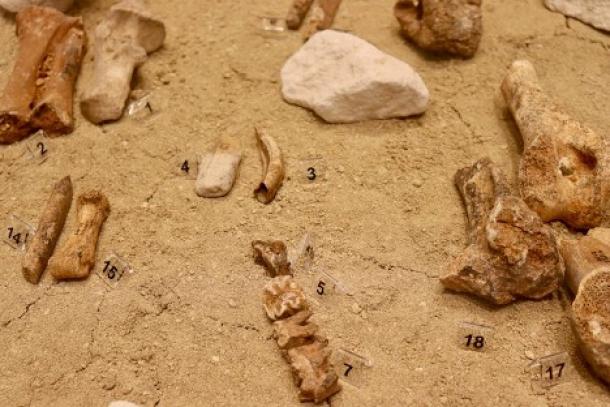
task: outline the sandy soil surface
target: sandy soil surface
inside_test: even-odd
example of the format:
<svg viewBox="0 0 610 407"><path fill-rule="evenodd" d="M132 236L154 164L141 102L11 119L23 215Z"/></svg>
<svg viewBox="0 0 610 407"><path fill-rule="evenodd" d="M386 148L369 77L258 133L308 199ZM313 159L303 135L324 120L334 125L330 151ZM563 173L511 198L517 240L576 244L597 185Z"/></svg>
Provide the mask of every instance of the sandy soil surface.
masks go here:
<svg viewBox="0 0 610 407"><path fill-rule="evenodd" d="M488 155L514 178L521 148L520 137L498 90L507 66L515 57L532 60L545 88L570 113L601 134L610 136L610 36L545 9L541 0L484 0L484 36L478 53L472 60L444 59L423 54L400 38L392 12L394 0L345 0L334 26L354 33L415 67L431 90L431 106L423 117L342 125L327 125L308 111L282 102L278 70L303 41L298 33L267 34L261 30L260 15L283 16L290 1L155 0L150 7L167 24L167 42L139 71L136 87L152 91L153 115L139 120L127 119L100 127L88 123L77 110L77 128L70 136L48 140L49 158L39 166L26 159L23 143L0 148L0 219L12 212L35 225L55 180L71 174L77 194L94 187L105 191L113 210L104 227L98 249L98 269L108 253L117 252L131 263L136 273L111 290L94 274L83 282L55 283L47 273L37 287L21 278L21 252L0 243L0 344L0 406L104 406L111 400L126 399L148 406L298 406L297 392L288 367L270 336L272 330L261 308L261 290L269 278L252 260L250 242L255 239L279 238L295 244L307 230L316 238L316 269L329 271L350 288L352 296L336 295L318 304L315 317L335 349L343 347L371 357L375 366L362 372L359 388L348 384L331 402L332 406L479 405L548 406L609 405L609 390L589 372L578 353L567 315L570 298L562 295L495 308L465 296L443 292L438 279L450 259L465 247L464 209L451 181L455 170ZM240 137L245 154L235 188L225 199L201 199L194 194L194 181L180 174L179 163L213 146L217 137L230 134ZM265 121L285 152L289 177L275 202L264 207L252 195L261 173L252 126ZM569 381L536 395L526 371L531 358L566 350L572 371ZM459 320L494 325L493 347L482 353L461 349L456 338ZM16 50L13 18L7 14L0 17L0 74L3 84L11 70ZM90 35L113 0L83 0L71 13L83 16ZM79 94L92 73L89 52L78 86ZM299 276L313 297L314 276L303 272ZM74 204L61 240L74 229ZM306 179L308 166L315 167L319 176L313 182Z"/></svg>

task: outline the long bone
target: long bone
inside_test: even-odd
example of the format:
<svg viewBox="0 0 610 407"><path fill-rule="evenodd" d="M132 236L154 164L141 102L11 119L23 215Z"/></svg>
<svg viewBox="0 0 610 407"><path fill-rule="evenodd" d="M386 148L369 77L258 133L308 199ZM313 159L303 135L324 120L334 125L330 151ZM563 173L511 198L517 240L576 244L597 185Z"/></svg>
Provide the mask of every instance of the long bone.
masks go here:
<svg viewBox="0 0 610 407"><path fill-rule="evenodd" d="M273 201L277 193L283 182L285 175L285 171L282 153L279 147L273 138L267 134L266 130L262 128L256 128L256 133L260 155L263 167L263 178L258 187L254 192L258 201L267 204Z"/></svg>

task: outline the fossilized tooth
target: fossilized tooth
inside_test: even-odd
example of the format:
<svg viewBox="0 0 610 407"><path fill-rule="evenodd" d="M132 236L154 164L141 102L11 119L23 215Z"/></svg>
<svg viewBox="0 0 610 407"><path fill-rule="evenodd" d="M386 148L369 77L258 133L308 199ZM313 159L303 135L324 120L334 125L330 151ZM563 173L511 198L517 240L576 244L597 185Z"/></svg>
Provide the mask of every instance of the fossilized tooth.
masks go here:
<svg viewBox="0 0 610 407"><path fill-rule="evenodd" d="M0 101L0 143L11 143L23 139L37 128L41 128L49 133L56 132L66 133L71 131L73 127L72 105L74 85L79 72L86 39L81 19L67 16L52 8L31 6L18 13L16 17L19 48L14 68Z"/></svg>
<svg viewBox="0 0 610 407"><path fill-rule="evenodd" d="M264 265L268 271L271 277L275 277L279 275L292 275L291 265L288 259L287 248L284 242L280 241L265 241L257 240L252 242L252 246L254 250L255 261Z"/></svg>
<svg viewBox="0 0 610 407"><path fill-rule="evenodd" d="M280 349L289 349L311 343L315 338L318 328L316 324L307 322L312 315L311 310L303 310L290 317L274 322L274 336Z"/></svg>
<svg viewBox="0 0 610 407"><path fill-rule="evenodd" d="M93 123L99 123L118 119L122 116L126 101L129 95L131 82L135 69L146 61L147 55L161 47L165 38L165 28L163 23L153 17L139 0L124 0L112 7L109 13L96 29L95 34L95 61L93 77L84 93L81 103L81 109L85 117Z"/></svg>
<svg viewBox="0 0 610 407"><path fill-rule="evenodd" d="M286 24L289 29L297 30L301 25L305 17L313 2L313 0L293 0L286 17Z"/></svg>
<svg viewBox="0 0 610 407"><path fill-rule="evenodd" d="M256 132L263 169L263 179L258 187L254 192L258 200L263 203L267 204L273 201L277 193L283 182L285 175L285 170L283 160L282 153L274 139L268 135L265 129L260 128L256 128Z"/></svg>
<svg viewBox="0 0 610 407"><path fill-rule="evenodd" d="M540 219L520 198L510 195L510 189L502 172L487 159L482 159L472 166L459 170L455 177L455 183L463 198L468 219L469 237L469 247L450 264L448 271L440 280L445 287L455 291L469 293L497 304L507 304L519 298L539 299L556 290L563 279L563 263L554 237L551 231Z"/></svg>
<svg viewBox="0 0 610 407"><path fill-rule="evenodd" d="M608 154L605 141L590 129L561 112L543 92L539 85L536 73L531 63L524 59L513 62L501 86L502 92L518 126L523 139L524 150L519 169L519 179L521 195L528 206L537 212L543 221L560 220L574 228L589 228L599 226L608 201Z"/></svg>
<svg viewBox="0 0 610 407"><path fill-rule="evenodd" d="M64 226L66 218L70 208L73 194L71 179L68 175L56 183L39 220L36 233L30 242L23 260L22 267L22 271L26 280L33 284L37 284L52 254L58 239Z"/></svg>
<svg viewBox="0 0 610 407"><path fill-rule="evenodd" d="M301 311L308 309L309 306L302 289L293 279L291 276L280 276L272 279L265 287L263 293L263 306L269 319L273 321L291 316Z"/></svg>
<svg viewBox="0 0 610 407"><path fill-rule="evenodd" d="M306 26L304 33L305 38L308 38L317 32L323 30L330 28L337 13L342 0L315 0L312 11Z"/></svg>
<svg viewBox="0 0 610 407"><path fill-rule="evenodd" d="M464 57L472 57L478 48L482 34L482 23L481 0L399 0L394 6L394 14L400 25L402 34L421 48L432 52L445 54L458 55Z"/></svg>
<svg viewBox="0 0 610 407"><path fill-rule="evenodd" d="M53 277L59 280L64 279L81 279L88 276L95 262L95 257L98 239L102 226L110 213L110 206L106 197L100 191L90 191L79 196L77 203L77 228L64 244L50 259L48 266Z"/></svg>
<svg viewBox="0 0 610 407"><path fill-rule="evenodd" d="M566 278L568 285L576 296L572 306L572 326L578 340L581 351L597 375L606 382L610 384L610 229L604 228L596 228L590 230L586 236L577 240L563 240L561 246L562 254L566 263Z"/></svg>
<svg viewBox="0 0 610 407"><path fill-rule="evenodd" d="M54 8L60 11L64 12L68 10L73 4L75 0L0 0L0 6L6 10L11 12L16 13L24 9L29 6L41 6Z"/></svg>
<svg viewBox="0 0 610 407"><path fill-rule="evenodd" d="M321 342L316 340L313 343L289 349L287 353L287 358L291 366L294 378L299 388L299 397L301 402L313 401L315 403L320 403L340 391L341 387L338 381L338 377L330 360L331 351L326 346L326 342Z"/></svg>
<svg viewBox="0 0 610 407"><path fill-rule="evenodd" d="M214 151L204 154L200 160L198 176L195 189L197 194L202 197L221 197L227 195L232 188L236 178L241 158L241 152L238 143L233 139L225 138L219 142Z"/></svg>

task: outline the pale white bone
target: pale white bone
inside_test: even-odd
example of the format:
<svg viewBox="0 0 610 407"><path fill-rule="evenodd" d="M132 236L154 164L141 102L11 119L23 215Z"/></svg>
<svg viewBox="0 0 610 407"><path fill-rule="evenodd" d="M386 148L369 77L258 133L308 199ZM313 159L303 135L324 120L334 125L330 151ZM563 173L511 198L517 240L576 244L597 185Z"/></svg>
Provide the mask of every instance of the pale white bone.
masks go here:
<svg viewBox="0 0 610 407"><path fill-rule="evenodd" d="M229 139L223 139L218 144L214 151L202 155L200 159L198 176L195 188L197 195L210 198L226 196L232 188L236 178L241 159L241 152L238 144L235 140Z"/></svg>

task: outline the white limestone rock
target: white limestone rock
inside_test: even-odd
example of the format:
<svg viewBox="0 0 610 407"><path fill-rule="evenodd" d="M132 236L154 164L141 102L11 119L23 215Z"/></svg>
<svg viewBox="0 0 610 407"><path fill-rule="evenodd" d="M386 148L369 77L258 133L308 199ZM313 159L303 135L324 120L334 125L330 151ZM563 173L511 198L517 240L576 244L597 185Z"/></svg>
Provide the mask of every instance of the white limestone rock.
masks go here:
<svg viewBox="0 0 610 407"><path fill-rule="evenodd" d="M347 123L373 119L383 119L409 116L423 113L427 108L429 92L420 76L406 63L384 53L369 43L351 34L330 30L324 30L314 35L294 54L287 61L281 71L282 95L287 102L311 109L326 121L332 123Z"/></svg>
<svg viewBox="0 0 610 407"><path fill-rule="evenodd" d="M545 0L546 7L553 11L559 12L567 16L572 17L601 30L610 31L610 0Z"/></svg>

